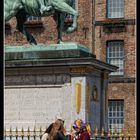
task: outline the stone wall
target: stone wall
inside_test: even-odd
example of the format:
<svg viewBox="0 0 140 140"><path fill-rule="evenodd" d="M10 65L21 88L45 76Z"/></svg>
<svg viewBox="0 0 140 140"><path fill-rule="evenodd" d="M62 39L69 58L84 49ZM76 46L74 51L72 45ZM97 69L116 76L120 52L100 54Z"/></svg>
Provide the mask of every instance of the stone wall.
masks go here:
<svg viewBox="0 0 140 140"><path fill-rule="evenodd" d="M5 125L8 129L9 125L13 127L14 128L17 126L19 128L23 127L26 128L29 126L31 127L29 128L34 128L35 125L38 129L41 125L43 128L44 129L49 124L55 120L55 118L61 116L62 112L63 108L62 110L63 99L64 95L62 86L58 85L60 86L38 86L40 87L36 86L32 87L33 86L19 87L9 87L5 89L4 101L4 115ZM69 99L67 102L70 101Z"/></svg>
<svg viewBox="0 0 140 140"><path fill-rule="evenodd" d="M33 129L35 125L38 129L42 125L43 130L51 123L55 121L55 119L60 118L65 120L65 126L67 130L71 130L71 126L75 119L82 118L85 122L89 122L94 129L96 124L97 128L101 128L101 124L100 121L106 119L101 114L101 101L102 103L101 96L101 78L96 75L91 75L91 81L88 80L86 75L81 76L79 75L71 76L70 80L64 82L62 79L67 79L66 75L59 76L60 80L50 83L45 82L41 79L50 79L50 81L57 79L55 75L46 75L44 74L39 76L37 81L36 79L36 75L28 75L23 72L22 75L24 75L22 79L19 75L19 81L16 77L17 73L10 77L6 77L6 82L4 98L4 126L9 129L11 125L14 130L16 127L20 128L24 127L25 128L29 127ZM87 81L91 82L90 83L90 96L93 92L93 86L97 86L98 94L97 101L91 101L87 102L86 97L87 93L86 88L87 90ZM81 105L79 114L76 111L76 92L75 87L76 83L81 83ZM90 111L87 111L86 104L90 103ZM28 82L30 78L30 85ZM19 84L15 83L16 80Z"/></svg>

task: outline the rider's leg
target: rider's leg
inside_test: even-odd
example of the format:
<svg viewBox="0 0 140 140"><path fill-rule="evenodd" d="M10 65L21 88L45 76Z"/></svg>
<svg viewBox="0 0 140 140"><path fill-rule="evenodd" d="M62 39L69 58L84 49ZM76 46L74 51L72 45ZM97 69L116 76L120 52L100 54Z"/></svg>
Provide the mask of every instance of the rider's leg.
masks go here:
<svg viewBox="0 0 140 140"><path fill-rule="evenodd" d="M57 14L54 14L53 18L56 23L57 27L57 44L63 44L62 37L62 32L64 25L64 21L65 17L64 14L60 13L62 14L59 13L55 13Z"/></svg>

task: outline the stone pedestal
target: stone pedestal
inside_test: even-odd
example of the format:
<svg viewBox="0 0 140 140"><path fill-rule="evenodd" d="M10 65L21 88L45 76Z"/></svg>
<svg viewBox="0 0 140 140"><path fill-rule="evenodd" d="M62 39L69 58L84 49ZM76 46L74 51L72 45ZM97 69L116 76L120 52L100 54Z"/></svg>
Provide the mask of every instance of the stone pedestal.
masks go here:
<svg viewBox="0 0 140 140"><path fill-rule="evenodd" d="M39 45L41 46L17 47L7 47L5 53L5 82L4 105L4 124L6 128L12 126L12 128L20 127L28 128L28 126L32 129L35 125L38 129L41 125L44 130L48 124L49 124L57 118L64 118L67 130L70 130L72 124L75 119L80 118L85 121L90 123L92 128L98 127L99 128L108 126L106 122L107 116L107 100L106 96L107 94L106 90L108 85L108 74L113 71L117 70L117 67L107 64L96 59L96 57L91 53L89 49L79 44L71 43L72 44L54 45L47 46ZM78 103L79 113L77 110L77 102ZM77 84L81 86L77 87ZM78 93L81 96L77 96Z"/></svg>

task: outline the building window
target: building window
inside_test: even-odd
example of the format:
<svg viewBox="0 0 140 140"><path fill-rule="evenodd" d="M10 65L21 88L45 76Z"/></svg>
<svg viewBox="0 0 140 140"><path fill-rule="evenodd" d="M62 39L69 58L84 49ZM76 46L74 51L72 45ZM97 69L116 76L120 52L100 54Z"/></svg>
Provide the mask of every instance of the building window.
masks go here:
<svg viewBox="0 0 140 140"><path fill-rule="evenodd" d="M124 42L122 41L111 41L107 42L107 63L114 65L119 67L116 72L113 72L109 74L111 75L123 75L124 73L124 49L123 45L124 47Z"/></svg>
<svg viewBox="0 0 140 140"><path fill-rule="evenodd" d="M40 21L41 19L41 17L29 16L27 19L27 21Z"/></svg>
<svg viewBox="0 0 140 140"><path fill-rule="evenodd" d="M107 3L107 17L110 18L123 18L124 16L124 0L108 0Z"/></svg>
<svg viewBox="0 0 140 140"><path fill-rule="evenodd" d="M122 100L109 100L108 103L108 128L110 128L111 132L114 133L115 131L115 129L117 129L119 134L120 132L121 134L121 131L124 126L124 101Z"/></svg>

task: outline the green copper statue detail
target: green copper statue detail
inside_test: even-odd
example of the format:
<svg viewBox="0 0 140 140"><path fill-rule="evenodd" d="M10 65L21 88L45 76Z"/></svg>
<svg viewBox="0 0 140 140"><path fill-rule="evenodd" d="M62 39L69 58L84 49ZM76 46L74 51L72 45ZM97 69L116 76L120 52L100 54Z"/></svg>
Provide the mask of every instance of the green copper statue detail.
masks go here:
<svg viewBox="0 0 140 140"><path fill-rule="evenodd" d="M9 21L11 18L15 16L17 21L17 28L21 33L25 35L27 39L30 44L34 44L36 45L37 43L33 36L24 28L24 23L26 22L27 16L35 16L44 17L53 15L53 19L54 19L57 25L58 37L58 42L56 43L61 43L62 41L62 31L65 31L66 33L70 33L75 31L77 28L77 20L78 14L76 10L72 8L73 4L73 0L5 0L5 4L4 6L5 12L4 19L5 17L5 22ZM64 21L67 15L68 14L73 15L73 22L71 26L66 29L64 29Z"/></svg>
<svg viewBox="0 0 140 140"><path fill-rule="evenodd" d="M38 2L41 6L40 5L40 10L41 14L45 14L44 13L49 11L53 8L52 7L51 5L45 5L45 4L44 0L38 0Z"/></svg>

